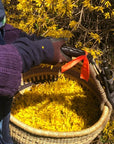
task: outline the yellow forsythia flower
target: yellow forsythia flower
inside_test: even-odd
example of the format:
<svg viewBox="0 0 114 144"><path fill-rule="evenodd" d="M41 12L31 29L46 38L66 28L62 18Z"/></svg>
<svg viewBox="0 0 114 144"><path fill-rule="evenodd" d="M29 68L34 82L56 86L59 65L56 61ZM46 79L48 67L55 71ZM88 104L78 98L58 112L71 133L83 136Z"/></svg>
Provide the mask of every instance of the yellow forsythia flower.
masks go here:
<svg viewBox="0 0 114 144"><path fill-rule="evenodd" d="M96 33L90 32L92 33L89 33L91 37L97 41L99 42L97 43L100 43L100 39L101 39L99 35Z"/></svg>
<svg viewBox="0 0 114 144"><path fill-rule="evenodd" d="M90 4L90 0L85 0L82 2L84 7L88 7L92 4Z"/></svg>
<svg viewBox="0 0 114 144"><path fill-rule="evenodd" d="M111 15L113 18L114 16L114 10L113 8Z"/></svg>
<svg viewBox="0 0 114 144"><path fill-rule="evenodd" d="M75 31L77 27L76 27L78 23L78 21L77 23L74 19L72 22L71 20L69 24L70 28L74 28Z"/></svg>
<svg viewBox="0 0 114 144"><path fill-rule="evenodd" d="M86 51L92 55L94 59L96 59L102 55L103 53L101 50L97 49L95 49L97 50L86 47L81 48Z"/></svg>
<svg viewBox="0 0 114 144"><path fill-rule="evenodd" d="M110 15L108 11L107 13L104 13L105 19L110 19Z"/></svg>
<svg viewBox="0 0 114 144"><path fill-rule="evenodd" d="M106 0L102 0L100 2L102 3Z"/></svg>
<svg viewBox="0 0 114 144"><path fill-rule="evenodd" d="M105 127L103 131L103 139L104 141L111 140L113 143L114 141L114 134L113 136L114 128L114 120L110 121L109 121Z"/></svg>
<svg viewBox="0 0 114 144"><path fill-rule="evenodd" d="M82 47L82 41L81 43L80 41L76 43L75 47L78 48Z"/></svg>
<svg viewBox="0 0 114 144"><path fill-rule="evenodd" d="M112 6L111 5L111 4L108 0L107 2L106 0L105 5L107 8Z"/></svg>

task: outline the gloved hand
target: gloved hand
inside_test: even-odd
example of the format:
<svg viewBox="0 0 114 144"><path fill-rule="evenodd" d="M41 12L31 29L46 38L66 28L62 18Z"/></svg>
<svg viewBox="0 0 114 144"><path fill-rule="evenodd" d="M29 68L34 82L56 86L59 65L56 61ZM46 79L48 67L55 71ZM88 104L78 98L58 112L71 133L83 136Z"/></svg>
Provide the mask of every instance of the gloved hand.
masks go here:
<svg viewBox="0 0 114 144"><path fill-rule="evenodd" d="M27 71L32 67L38 65L42 63L49 64L54 64L64 62L68 62L71 58L63 53L61 50L61 47L65 44L65 40L61 39L54 39L47 37L49 38L45 38L41 37L34 40L32 40L27 37L22 37L18 39L12 44L17 48L18 51L21 56L23 65L22 72L26 72Z"/></svg>
<svg viewBox="0 0 114 144"><path fill-rule="evenodd" d="M61 38L59 39L50 38L51 41L54 49L54 57L52 63L53 64L65 62L67 62L71 60L71 53L70 50L68 55L67 53L65 54L62 50L62 46L63 48L65 44L65 40Z"/></svg>

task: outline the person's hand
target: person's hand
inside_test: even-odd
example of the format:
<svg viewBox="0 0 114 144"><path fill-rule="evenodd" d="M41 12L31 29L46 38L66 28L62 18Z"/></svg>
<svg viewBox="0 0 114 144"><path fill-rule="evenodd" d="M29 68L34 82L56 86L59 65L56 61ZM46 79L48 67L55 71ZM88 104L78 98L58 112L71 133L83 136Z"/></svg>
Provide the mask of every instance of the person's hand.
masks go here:
<svg viewBox="0 0 114 144"><path fill-rule="evenodd" d="M50 38L51 41L53 45L54 49L54 56L53 63L57 64L55 63L67 62L73 59L71 58L73 57L77 57L83 55L85 55L85 51L83 51L83 50L68 46L65 44L65 40L61 38L62 39L56 39ZM87 56L87 57L89 61L90 62L91 62L93 58L91 54L89 52Z"/></svg>
<svg viewBox="0 0 114 144"><path fill-rule="evenodd" d="M67 62L71 60L71 56L67 55L64 53L63 52L61 49L65 44L65 40L61 38L59 39L50 38L51 41L54 49L54 58L52 63L54 64L58 63Z"/></svg>

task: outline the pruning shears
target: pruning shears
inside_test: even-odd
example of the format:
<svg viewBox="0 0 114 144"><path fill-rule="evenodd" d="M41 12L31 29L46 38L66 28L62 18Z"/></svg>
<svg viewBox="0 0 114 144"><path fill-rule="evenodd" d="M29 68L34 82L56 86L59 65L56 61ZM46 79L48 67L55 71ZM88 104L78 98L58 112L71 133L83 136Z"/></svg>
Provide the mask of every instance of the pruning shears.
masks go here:
<svg viewBox="0 0 114 144"><path fill-rule="evenodd" d="M97 71L97 75L98 74L100 78L99 80L101 84L104 88L108 99L114 109L114 72L108 68L107 63L105 60L102 64L101 69L100 71L96 64L93 58L93 57L89 52L87 56L87 57L89 61L89 63L91 63L94 67L95 71ZM83 50L68 46L65 46L61 47L62 52L66 55L70 57L78 57L82 55L85 55L85 51L83 51Z"/></svg>

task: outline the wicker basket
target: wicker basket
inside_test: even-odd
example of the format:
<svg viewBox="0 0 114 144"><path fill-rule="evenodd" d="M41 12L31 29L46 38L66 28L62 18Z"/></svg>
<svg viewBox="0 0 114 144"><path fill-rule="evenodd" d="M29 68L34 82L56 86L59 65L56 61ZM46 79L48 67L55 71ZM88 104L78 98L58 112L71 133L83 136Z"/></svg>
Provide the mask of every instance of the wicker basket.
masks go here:
<svg viewBox="0 0 114 144"><path fill-rule="evenodd" d="M100 102L101 116L99 120L92 126L86 129L80 131L70 132L55 132L44 130L36 129L26 125L15 118L14 118L12 114L11 113L10 124L10 130L12 138L16 141L16 144L88 144L94 140L103 129L105 126L110 117L112 109L112 108L109 102L106 97L104 90L99 82L96 77L96 73L94 70L92 65L90 65L90 78L88 82L84 82L86 81L80 79L80 70L81 64L77 65L71 69L65 72L65 76L70 78L74 80L77 79L86 85L91 91L95 93L97 97L99 97ZM32 69L23 75L23 79L22 88L26 87L32 83L37 83L46 81L50 80L53 81L58 78L58 73L60 70L61 65L55 65L52 70L50 67L46 66L42 67L40 66L32 68Z"/></svg>

